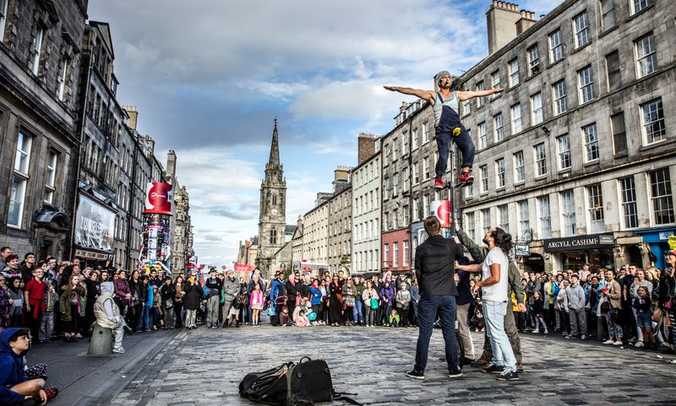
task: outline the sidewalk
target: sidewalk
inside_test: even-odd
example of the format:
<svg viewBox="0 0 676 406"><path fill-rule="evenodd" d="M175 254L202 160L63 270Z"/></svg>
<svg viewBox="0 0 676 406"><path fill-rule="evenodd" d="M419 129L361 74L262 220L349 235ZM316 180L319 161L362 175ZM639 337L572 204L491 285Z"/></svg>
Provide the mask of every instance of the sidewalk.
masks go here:
<svg viewBox="0 0 676 406"><path fill-rule="evenodd" d="M179 330L166 330L152 333L141 333L124 337L125 354L115 355L108 357L90 357L86 355L89 343L87 337L75 343L66 343L59 341L34 346L27 355L28 364L44 363L48 365L49 385L56 387L60 390L60 395L49 405L60 406L91 405L105 404L130 382L146 361L151 359L154 354L169 343Z"/></svg>

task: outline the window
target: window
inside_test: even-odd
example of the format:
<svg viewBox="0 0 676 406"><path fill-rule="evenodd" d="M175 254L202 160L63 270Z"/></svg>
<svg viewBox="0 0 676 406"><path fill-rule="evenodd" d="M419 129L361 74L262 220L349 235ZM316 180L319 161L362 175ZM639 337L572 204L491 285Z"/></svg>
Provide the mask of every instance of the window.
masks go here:
<svg viewBox="0 0 676 406"><path fill-rule="evenodd" d="M653 33L651 32L640 38L634 42L636 65L637 78L641 78L655 72L657 63L655 44Z"/></svg>
<svg viewBox="0 0 676 406"><path fill-rule="evenodd" d="M412 129L412 150L413 150L417 149L419 144L418 135L418 129L414 129L413 131Z"/></svg>
<svg viewBox="0 0 676 406"><path fill-rule="evenodd" d="M418 163L414 163L412 166L412 175L413 183L416 184L419 182L418 175Z"/></svg>
<svg viewBox="0 0 676 406"><path fill-rule="evenodd" d="M498 226L502 229L507 232L509 232L509 219L508 206L509 205L506 204L498 206Z"/></svg>
<svg viewBox="0 0 676 406"><path fill-rule="evenodd" d="M627 143L625 127L624 116L624 112L620 112L611 116L611 128L613 136L614 151L615 155L621 155L627 153Z"/></svg>
<svg viewBox="0 0 676 406"><path fill-rule="evenodd" d="M397 196L398 194L399 176L399 174L398 173L394 173L392 178L393 186L392 191L393 189L393 196Z"/></svg>
<svg viewBox="0 0 676 406"><path fill-rule="evenodd" d="M540 67L539 64L540 62L539 49L537 45L534 45L527 49L528 56L529 70L529 76L537 75L540 71Z"/></svg>
<svg viewBox="0 0 676 406"><path fill-rule="evenodd" d="M604 31L608 30L616 25L615 11L615 7L614 2L617 0L600 0L599 4L601 16L601 30Z"/></svg>
<svg viewBox="0 0 676 406"><path fill-rule="evenodd" d="M512 87L516 86L520 83L519 72L519 63L517 58L515 58L508 63L509 77L509 86Z"/></svg>
<svg viewBox="0 0 676 406"><path fill-rule="evenodd" d="M409 256L409 250L410 252L409 244L410 244L408 240L405 240L403 243L403 264L404 266L408 266L410 261Z"/></svg>
<svg viewBox="0 0 676 406"><path fill-rule="evenodd" d="M597 131L595 123L582 127L582 131L584 136L585 154L585 162L590 162L599 159L599 151Z"/></svg>
<svg viewBox="0 0 676 406"><path fill-rule="evenodd" d="M464 187L464 199L466 200L471 200L474 194L474 187L473 183L470 183L470 184Z"/></svg>
<svg viewBox="0 0 676 406"><path fill-rule="evenodd" d="M485 121L480 123L479 122L478 126L479 146L478 144L479 149L483 149L486 148L487 144L487 130Z"/></svg>
<svg viewBox="0 0 676 406"><path fill-rule="evenodd" d="M591 65L587 65L587 66L577 72L578 73L578 77L579 99L581 104L588 102L594 98L593 83L592 69Z"/></svg>
<svg viewBox="0 0 676 406"><path fill-rule="evenodd" d="M486 233L491 230L491 224L490 209L482 209L481 211L483 228L483 232Z"/></svg>
<svg viewBox="0 0 676 406"><path fill-rule="evenodd" d="M484 90L484 82L482 81L480 81L476 83L476 90L479 91ZM477 97L476 100L477 100L476 103L477 108L481 107L482 106L484 101L484 97Z"/></svg>
<svg viewBox="0 0 676 406"><path fill-rule="evenodd" d="M567 111L567 95L566 84L564 79L555 82L552 86L553 102L553 109L554 115L559 115Z"/></svg>
<svg viewBox="0 0 676 406"><path fill-rule="evenodd" d="M55 185L57 168L58 156L56 152L50 151L49 156L47 162L47 175L45 195L45 202L52 204L55 190Z"/></svg>
<svg viewBox="0 0 676 406"><path fill-rule="evenodd" d="M64 58L61 69L61 73L59 77L59 82L58 87L57 96L60 101L65 101L67 85L67 81L69 76L70 64L70 59Z"/></svg>
<svg viewBox="0 0 676 406"><path fill-rule="evenodd" d="M501 86L501 80L499 71L494 71L491 75L491 87L494 88L500 88ZM495 98L499 97L500 93L495 93L491 98L491 100L495 99Z"/></svg>
<svg viewBox="0 0 676 406"><path fill-rule="evenodd" d="M663 107L661 97L640 105L642 130L644 144L649 145L664 140L666 132L665 125Z"/></svg>
<svg viewBox="0 0 676 406"><path fill-rule="evenodd" d="M591 227L589 232L595 233L604 231L604 213L602 191L600 183L587 187L588 201L588 207L590 223Z"/></svg>
<svg viewBox="0 0 676 406"><path fill-rule="evenodd" d="M33 46L31 50L32 56L31 62L32 64L31 69L34 75L38 76L39 70L40 60L43 46L44 38L44 30L41 26L37 31L33 40Z"/></svg>
<svg viewBox="0 0 676 406"><path fill-rule="evenodd" d="M392 260L392 267L398 267L398 262L399 246L398 241L394 241L392 244L393 253Z"/></svg>
<svg viewBox="0 0 676 406"><path fill-rule="evenodd" d="M619 51L616 50L605 56L605 58L607 75L608 79L608 91L618 90L622 85L621 74L620 62L619 55Z"/></svg>
<svg viewBox="0 0 676 406"><path fill-rule="evenodd" d="M522 126L521 109L520 104L516 104L511 106L510 110L511 116L511 134L513 135L518 133L522 131Z"/></svg>
<svg viewBox="0 0 676 406"><path fill-rule="evenodd" d="M559 170L564 170L570 168L572 164L571 159L570 146L569 137L568 134L557 137L557 144L559 160Z"/></svg>
<svg viewBox="0 0 676 406"><path fill-rule="evenodd" d="M494 138L496 143L502 141L504 138L504 129L503 118L502 113L498 113L493 117L494 131Z"/></svg>
<svg viewBox="0 0 676 406"><path fill-rule="evenodd" d="M576 216L575 207L574 194L573 190L568 190L560 193L561 205L562 229L562 237L572 236L576 235Z"/></svg>
<svg viewBox="0 0 676 406"><path fill-rule="evenodd" d="M7 225L18 227L22 226L23 215L26 192L29 175L31 147L32 147L32 138L20 130L18 134L17 141L14 169L11 181L10 197L7 221Z"/></svg>
<svg viewBox="0 0 676 406"><path fill-rule="evenodd" d="M428 123L426 122L424 123L423 124L421 130L422 130L422 134L423 144L429 142L430 139L429 134L428 127Z"/></svg>
<svg viewBox="0 0 676 406"><path fill-rule="evenodd" d="M423 169L425 177L425 179L429 179L431 176L431 174L430 169L432 165L429 162L431 158L429 157L425 157L423 161Z"/></svg>
<svg viewBox="0 0 676 406"><path fill-rule="evenodd" d="M634 228L638 227L638 222L637 207L635 185L633 176L630 176L619 179L620 189L622 200L624 227L627 228Z"/></svg>
<svg viewBox="0 0 676 406"><path fill-rule="evenodd" d="M480 177L481 187L480 192L483 193L487 193L488 191L488 172L487 165L484 165L480 166Z"/></svg>
<svg viewBox="0 0 676 406"><path fill-rule="evenodd" d="M530 232L529 217L529 213L528 200L523 200L518 202L518 216L519 226L518 233L520 241L528 241L532 237Z"/></svg>
<svg viewBox="0 0 676 406"><path fill-rule="evenodd" d="M551 238L551 224L550 203L549 196L545 196L536 197L537 208L538 212L539 236L542 240L543 239Z"/></svg>
<svg viewBox="0 0 676 406"><path fill-rule="evenodd" d="M656 225L675 223L675 220L670 175L668 166L667 167L651 172L650 171L651 194L651 198L653 205L654 221Z"/></svg>
<svg viewBox="0 0 676 406"><path fill-rule="evenodd" d="M389 256L389 244L385 243L383 248L383 252L384 256L383 257L383 261L386 266L389 261L390 261Z"/></svg>
<svg viewBox="0 0 676 406"><path fill-rule="evenodd" d="M8 6L8 0L0 0L0 42L4 41L4 34L6 23L7 14Z"/></svg>
<svg viewBox="0 0 676 406"><path fill-rule="evenodd" d="M465 216L465 228L468 235L470 239L475 239L476 235L474 234L476 233L475 228L475 222L474 213L472 212L470 213L466 213Z"/></svg>
<svg viewBox="0 0 676 406"><path fill-rule="evenodd" d="M541 93L536 93L530 97L531 115L531 125L536 125L542 123L544 119L544 115L543 110Z"/></svg>
<svg viewBox="0 0 676 406"><path fill-rule="evenodd" d="M505 185L505 162L503 158L501 158L495 161L496 178L497 188L503 188Z"/></svg>
<svg viewBox="0 0 676 406"><path fill-rule="evenodd" d="M631 12L632 16L633 15L640 12L653 4L653 0L630 0Z"/></svg>
<svg viewBox="0 0 676 406"><path fill-rule="evenodd" d="M514 173L515 183L521 183L525 181L525 164L523 151L519 151L514 153L513 157L514 165Z"/></svg>
<svg viewBox="0 0 676 406"><path fill-rule="evenodd" d="M548 35L549 49L549 61L551 65L563 59L563 45L561 39L561 31L557 29L557 30L552 33Z"/></svg>
<svg viewBox="0 0 676 406"><path fill-rule="evenodd" d="M546 156L545 143L541 143L534 146L534 150L535 170L536 176L542 176L546 175L547 171Z"/></svg>
<svg viewBox="0 0 676 406"><path fill-rule="evenodd" d="M575 46L575 48L579 48L587 45L590 41L590 31L588 17L586 12L584 12L574 17Z"/></svg>

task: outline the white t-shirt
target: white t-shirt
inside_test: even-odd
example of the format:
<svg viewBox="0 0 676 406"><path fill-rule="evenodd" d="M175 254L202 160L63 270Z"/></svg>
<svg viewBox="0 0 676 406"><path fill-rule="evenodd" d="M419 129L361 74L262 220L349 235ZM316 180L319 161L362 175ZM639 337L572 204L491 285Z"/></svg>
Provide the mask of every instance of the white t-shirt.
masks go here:
<svg viewBox="0 0 676 406"><path fill-rule="evenodd" d="M495 247L490 250L482 265L482 279L484 280L490 278L491 274L490 268L492 264L500 264L500 279L498 283L487 287L482 287L482 299L492 301L503 302L508 300L507 296L508 288L508 270L509 260L500 247Z"/></svg>

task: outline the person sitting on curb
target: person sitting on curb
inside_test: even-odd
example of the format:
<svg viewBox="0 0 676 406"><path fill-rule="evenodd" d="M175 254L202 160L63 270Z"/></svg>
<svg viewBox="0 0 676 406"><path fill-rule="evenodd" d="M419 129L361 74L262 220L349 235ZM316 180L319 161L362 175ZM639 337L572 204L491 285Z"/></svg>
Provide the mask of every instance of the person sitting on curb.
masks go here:
<svg viewBox="0 0 676 406"><path fill-rule="evenodd" d="M124 319L121 317L119 308L113 299L114 287L113 282L103 282L101 285L101 292L94 305L94 314L96 318L96 324L103 328L110 328L114 337L113 353L122 354L126 351L122 345L124 334Z"/></svg>
<svg viewBox="0 0 676 406"><path fill-rule="evenodd" d="M59 393L55 388L45 388L46 382L43 378L28 379L25 374L24 357L30 348L30 335L28 329L18 328L7 328L0 333L0 405L20 405L32 404L45 405Z"/></svg>

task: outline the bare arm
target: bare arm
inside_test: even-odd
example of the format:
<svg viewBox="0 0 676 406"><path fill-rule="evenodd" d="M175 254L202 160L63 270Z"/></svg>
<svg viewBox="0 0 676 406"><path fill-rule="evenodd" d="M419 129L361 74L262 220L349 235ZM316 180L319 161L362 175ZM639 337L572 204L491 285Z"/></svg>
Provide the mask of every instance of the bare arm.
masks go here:
<svg viewBox="0 0 676 406"><path fill-rule="evenodd" d="M457 264L456 263L455 268L456 269L467 272L481 272L482 266L482 264L473 264L463 265Z"/></svg>
<svg viewBox="0 0 676 406"><path fill-rule="evenodd" d="M493 94L502 92L504 90L501 88L492 88L490 89L474 91L458 91L457 94L460 101L466 101L476 97L488 96Z"/></svg>
<svg viewBox="0 0 676 406"><path fill-rule="evenodd" d="M390 86L383 86L387 90L397 92L404 94L411 95L418 97L421 99L429 101L430 103L434 103L434 92L427 90L411 88L406 87Z"/></svg>
<svg viewBox="0 0 676 406"><path fill-rule="evenodd" d="M482 281L477 282L476 286L481 287L485 287L494 285L500 282L500 264L495 263L490 265L490 269L491 275L489 278L481 280Z"/></svg>

